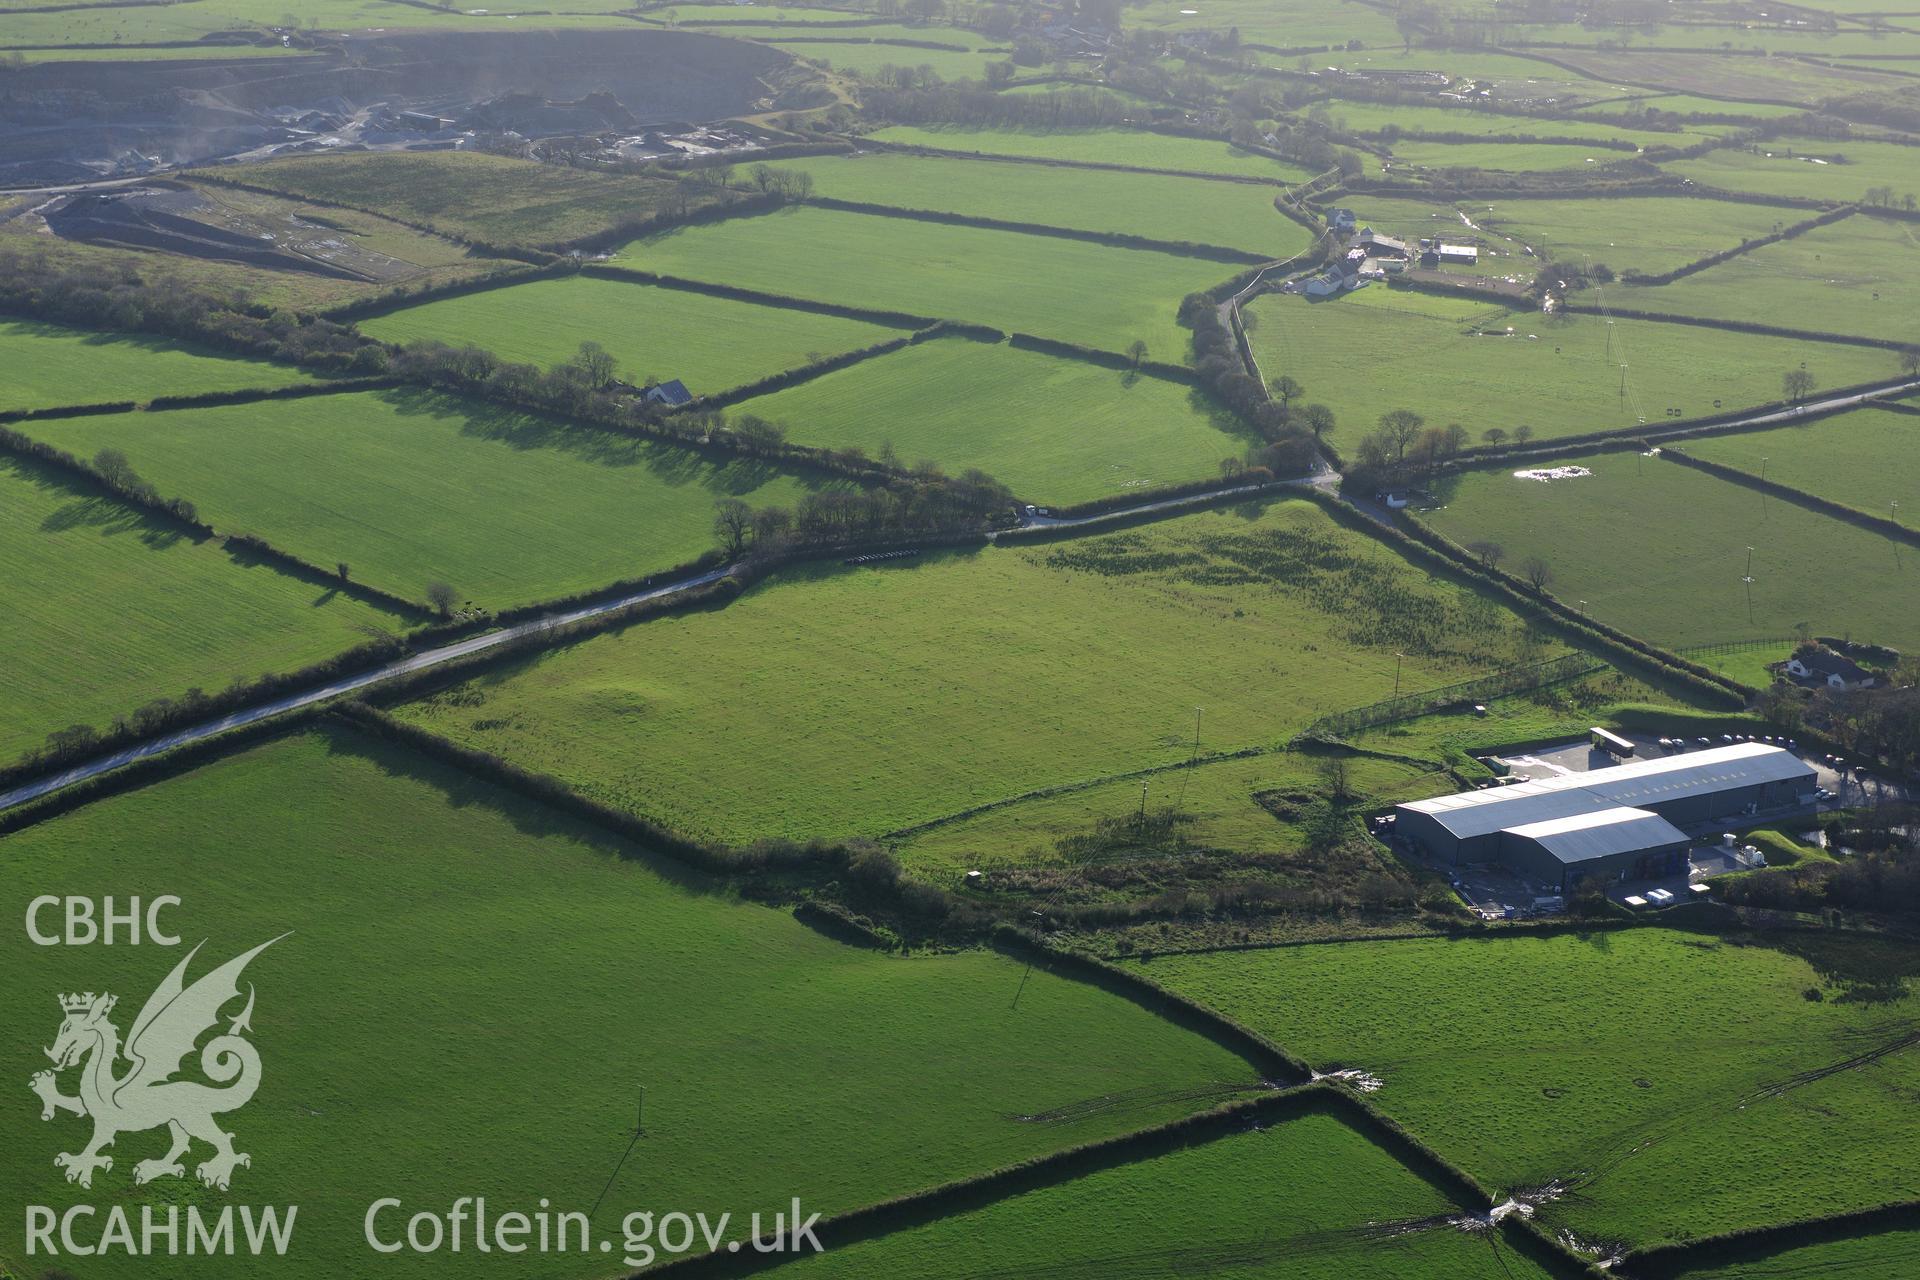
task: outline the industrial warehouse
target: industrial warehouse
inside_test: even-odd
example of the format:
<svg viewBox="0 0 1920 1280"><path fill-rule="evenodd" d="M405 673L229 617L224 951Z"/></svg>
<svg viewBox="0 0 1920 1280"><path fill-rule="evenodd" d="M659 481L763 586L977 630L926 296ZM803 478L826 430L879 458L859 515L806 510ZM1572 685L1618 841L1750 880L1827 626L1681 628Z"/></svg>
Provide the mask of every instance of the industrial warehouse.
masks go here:
<svg viewBox="0 0 1920 1280"><path fill-rule="evenodd" d="M1570 891L1582 882L1651 879L1685 872L1691 837L1680 827L1733 823L1811 803L1818 782L1815 770L1788 751L1759 743L1744 743L1397 805L1394 824L1396 835L1449 867L1497 863L1530 880Z"/></svg>

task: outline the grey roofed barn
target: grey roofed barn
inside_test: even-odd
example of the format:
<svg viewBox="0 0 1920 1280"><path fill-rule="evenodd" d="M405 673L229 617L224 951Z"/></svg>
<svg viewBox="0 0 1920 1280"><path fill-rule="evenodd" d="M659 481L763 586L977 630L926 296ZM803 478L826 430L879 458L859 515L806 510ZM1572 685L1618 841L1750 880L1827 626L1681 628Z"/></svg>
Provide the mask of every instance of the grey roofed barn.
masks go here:
<svg viewBox="0 0 1920 1280"><path fill-rule="evenodd" d="M1576 863L1659 847L1689 843L1686 835L1657 813L1630 807L1617 807L1507 828L1507 834L1536 843L1562 864Z"/></svg>
<svg viewBox="0 0 1920 1280"><path fill-rule="evenodd" d="M1606 768L1410 803L1401 808L1428 814L1453 834L1463 837L1555 817L1607 808L1673 801L1695 794L1764 783L1804 781L1811 792L1814 770L1787 751L1761 743L1742 743L1690 753L1649 759ZM1565 807L1556 808L1552 796L1561 796Z"/></svg>
<svg viewBox="0 0 1920 1280"><path fill-rule="evenodd" d="M1452 866L1501 862L1534 878L1566 887L1582 877L1650 876L1684 868L1685 837L1680 824L1708 825L1800 805L1811 797L1818 777L1812 768L1789 752L1766 744L1741 743L1396 805L1396 835Z"/></svg>

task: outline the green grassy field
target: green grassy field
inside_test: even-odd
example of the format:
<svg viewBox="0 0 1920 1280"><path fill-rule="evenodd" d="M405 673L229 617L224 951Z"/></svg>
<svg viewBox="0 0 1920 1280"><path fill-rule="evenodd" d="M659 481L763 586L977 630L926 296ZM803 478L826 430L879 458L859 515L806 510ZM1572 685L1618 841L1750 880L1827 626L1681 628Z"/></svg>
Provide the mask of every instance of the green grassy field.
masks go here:
<svg viewBox="0 0 1920 1280"><path fill-rule="evenodd" d="M1405 49L1397 35L1368 49L1310 56L1309 69L1329 66L1356 73L1391 70L1441 71L1454 78L1492 85L1504 99L1554 98L1569 104L1626 97L1641 92L1624 84L1515 53L1499 53L1476 50L1449 50L1442 56L1423 48ZM1269 65L1297 69L1299 58L1269 55L1264 59Z"/></svg>
<svg viewBox="0 0 1920 1280"><path fill-rule="evenodd" d="M1673 463L1625 452L1559 461L1592 468L1593 476L1549 483L1514 478L1506 472L1472 472L1441 484L1446 506L1422 518L1459 543L1488 539L1503 546L1510 571L1536 555L1549 562L1552 593L1635 635L1663 644L1682 645L1790 635L1801 621L1823 634L1875 640L1904 650L1920 642L1920 594L1904 585L1920 568L1920 559L1877 534ZM1748 545L1752 547L1751 612L1745 584Z"/></svg>
<svg viewBox="0 0 1920 1280"><path fill-rule="evenodd" d="M648 814L674 828L727 841L882 833L1043 787L1183 761L1191 752L1194 706L1206 707L1205 746L1211 752L1282 741L1321 711L1368 703L1392 692L1398 649L1409 688L1435 685L1511 661L1520 642L1512 615L1461 588L1435 583L1366 537L1337 528L1315 506L1295 501L1194 515L1089 541L930 555L872 570L822 566L781 572L722 611L675 616L597 637L539 661L496 669L396 712L429 728L567 779L595 797Z"/></svg>
<svg viewBox="0 0 1920 1280"><path fill-rule="evenodd" d="M1047 1276L1079 1278L1181 1274L1192 1270L1225 1277L1276 1280L1468 1280L1545 1279L1547 1272L1484 1234L1437 1223L1396 1239L1369 1239L1369 1227L1457 1212L1441 1195L1343 1122L1325 1114L1309 1114L1274 1126L1027 1192L979 1209L818 1256L792 1269L795 1276L903 1280L925 1277L1026 1275L1043 1258Z"/></svg>
<svg viewBox="0 0 1920 1280"><path fill-rule="evenodd" d="M1677 22L1613 33L1612 38L1630 46L1640 44L1713 53L1731 49L1745 53L1757 49L1782 54L1842 59L1854 56L1908 57L1917 51L1909 33L1841 26L1830 30L1733 20L1723 21ZM1574 23L1529 23L1525 29L1530 41L1596 46L1611 38L1597 29ZM1827 12L1844 11L1844 4L1828 7Z"/></svg>
<svg viewBox="0 0 1920 1280"><path fill-rule="evenodd" d="M1702 53L1671 53L1642 50L1554 50L1555 59L1598 79L1720 97L1799 103L1810 108L1828 98L1861 93L1898 94L1907 86L1906 78L1861 68L1829 66L1781 58L1733 57Z"/></svg>
<svg viewBox="0 0 1920 1280"><path fill-rule="evenodd" d="M1351 39L1370 44L1398 43L1399 38L1389 18L1379 12L1349 0L1326 0L1317 4L1308 0L1220 0L1203 5L1186 0L1151 0L1128 10L1125 25L1170 33L1191 30L1223 31L1237 28L1244 43L1259 43L1285 48L1312 45L1345 46Z"/></svg>
<svg viewBox="0 0 1920 1280"><path fill-rule="evenodd" d="M1223 141L1117 129L1086 128L1038 129L1002 129L944 125L927 127L893 126L874 131L871 136L880 141L994 155L1037 157L1087 163L1119 164L1152 169L1258 177L1289 184L1314 176L1300 166L1238 149Z"/></svg>
<svg viewBox="0 0 1920 1280"><path fill-rule="evenodd" d="M1061 167L878 153L848 157L826 156L784 162L780 167L810 171L822 196L908 208L951 211L968 215L1235 248L1284 259L1306 248L1312 240L1307 230L1275 210L1273 190L1257 185Z"/></svg>
<svg viewBox="0 0 1920 1280"><path fill-rule="evenodd" d="M1027 350L960 339L929 341L738 405L738 410L785 424L796 442L840 448L856 445L875 455L889 442L904 461L935 460L951 473L979 466L1029 501L1066 503L1213 476L1222 457L1236 456L1253 440L1237 420L1190 386Z"/></svg>
<svg viewBox="0 0 1920 1280"><path fill-rule="evenodd" d="M191 345L137 335L97 333L30 321L0 319L0 411L129 400L143 402L159 396L284 386L313 380L305 371L289 366L222 355Z"/></svg>
<svg viewBox="0 0 1920 1280"><path fill-rule="evenodd" d="M1573 109L1582 118L1611 120L1631 126L1642 112L1649 109L1680 114L1728 115L1756 120L1767 120L1801 113L1803 108L1783 103L1765 103L1733 101L1674 92L1650 91L1635 91L1633 97L1584 104Z"/></svg>
<svg viewBox="0 0 1920 1280"><path fill-rule="evenodd" d="M1574 1183L1568 1197L1539 1211L1548 1226L1568 1226L1586 1240L1648 1244L1873 1205L1894 1198L1920 1174L1920 1152L1907 1138L1904 1100L1920 1081L1920 1059L1911 1047L1863 1068L1802 1082L1796 1076L1838 1063L1909 1033L1920 1005L1911 995L1892 1003L1838 1001L1847 971L1913 973L1912 952L1872 940L1809 941L1811 960L1787 951L1656 929L1455 941L1369 942L1153 959L1140 972L1245 1023L1325 1068L1357 1064L1385 1080L1373 1101L1443 1154L1498 1188L1535 1187L1557 1177ZM1829 998L1815 1003L1802 995L1815 987Z"/></svg>
<svg viewBox="0 0 1920 1280"><path fill-rule="evenodd" d="M1688 453L1782 483L1877 516L1888 517L1891 503L1901 504L1894 515L1910 526L1920 519L1920 418L1870 406L1796 427L1699 439L1684 446Z"/></svg>
<svg viewBox="0 0 1920 1280"><path fill-rule="evenodd" d="M1904 336L1920 332L1920 240L1916 224L1856 216L1761 248L1666 285L1617 293L1618 303L1640 309L1721 319L1752 319L1757 299L1765 299L1765 308L1799 328L1874 337Z"/></svg>
<svg viewBox="0 0 1920 1280"><path fill-rule="evenodd" d="M1626 140L1643 147L1692 145L1714 135L1704 130L1669 131L1631 128L1603 121L1509 114L1477 109L1411 106L1335 99L1322 105L1336 125L1353 132L1374 133L1393 127L1404 133L1474 134L1494 138L1518 135L1538 137ZM1603 152L1598 155L1624 155L1628 153Z"/></svg>
<svg viewBox="0 0 1920 1280"><path fill-rule="evenodd" d="M793 309L744 303L697 293L606 279L575 277L540 281L429 302L360 322L362 332L385 341L402 342L420 338L479 345L506 359L550 367L573 357L582 341L597 341L616 359L620 376L639 385L648 379L680 378L695 395L712 395L780 371L900 336L899 331L875 324Z"/></svg>
<svg viewBox="0 0 1920 1280"><path fill-rule="evenodd" d="M81 722L98 728L158 696L178 697L194 686L216 693L234 679L304 666L365 641L357 628L372 625L395 629L404 621L255 561L230 556L217 541L196 542L111 500L80 490L36 465L0 458L0 563L6 566L8 696L0 702L0 761L9 761L53 732Z"/></svg>
<svg viewBox="0 0 1920 1280"><path fill-rule="evenodd" d="M1048 237L812 208L800 208L670 231L635 241L621 251L624 266L808 298L979 323L1119 351L1140 338L1154 358L1179 360L1190 345L1187 333L1176 324L1181 298L1235 275L1230 264Z"/></svg>
<svg viewBox="0 0 1920 1280"><path fill-rule="evenodd" d="M1485 429L1528 426L1542 439L1666 420L1670 408L1690 417L1780 400L1782 373L1804 362L1823 387L1898 377L1897 359L1891 352L1625 319L1613 323L1589 315L1549 317L1462 299L1375 285L1317 304L1299 296L1267 295L1244 309L1255 354L1268 378L1289 373L1307 388L1307 399L1326 402L1339 417L1332 441L1347 450L1389 409L1408 408L1437 424L1460 420L1477 443ZM1628 306L1637 293L1614 287L1603 294L1613 305ZM1622 363L1629 365L1622 396Z"/></svg>
<svg viewBox="0 0 1920 1280"><path fill-rule="evenodd" d="M1463 168L1511 172L1534 172L1595 169L1632 160L1635 153L1586 146L1547 143L1487 142L1451 143L1403 140L1391 145L1395 172L1408 165L1433 171Z"/></svg>
<svg viewBox="0 0 1920 1280"><path fill-rule="evenodd" d="M1283 821L1259 803L1257 794L1279 790L1295 795L1318 795L1326 786L1311 757L1279 750L1247 758L1228 759L1166 770L1146 778L1104 782L1056 796L1037 797L911 834L896 846L902 861L916 871L937 878L951 878L970 868L1056 866L1077 861L1080 855L1062 849L1059 842L1094 831L1101 821L1128 818L1144 808L1155 813L1171 807L1178 815L1178 831L1189 849L1231 851L1235 856L1298 855L1307 845L1299 824ZM1420 798L1453 788L1446 775L1391 761L1357 758L1350 762L1349 786L1378 803Z"/></svg>
<svg viewBox="0 0 1920 1280"><path fill-rule="evenodd" d="M645 1086L645 1136L610 1185L596 1231L614 1236L628 1211L769 1211L797 1194L809 1211L834 1212L1173 1117L1252 1090L1249 1064L1127 1002L1043 971L1031 974L1014 1010L1022 966L985 951L904 959L843 945L621 842L412 755L341 730L282 739L8 837L2 896L15 919L52 883L69 893L179 895L171 920L188 941L209 940L193 974L290 930L248 968L264 1082L252 1105L228 1118L253 1166L235 1171L233 1194L244 1203L300 1205L294 1248L278 1270L316 1278L368 1272L361 1222L376 1197L400 1197L404 1215L484 1194L494 1215L511 1209L587 1212L630 1142L637 1086ZM4 1016L24 1034L53 1035L56 989L114 990L122 1032L180 952L38 949L10 930ZM75 1119L42 1125L36 1107L12 1106L1 1123L13 1163L13 1186L42 1204L148 1203L218 1198L162 1182L134 1190L130 1169L164 1134L124 1134L90 1192L65 1184L50 1157L82 1139ZM480 1256L380 1257L379 1269L399 1275L489 1274L561 1278L601 1272L622 1256ZM1116 1092L1128 1103L1057 1123L1020 1119ZM255 1276L262 1264L235 1258L193 1261L195 1276ZM89 1275L151 1275L147 1260L89 1259ZM20 1259L19 1218L0 1234L0 1258Z"/></svg>
<svg viewBox="0 0 1920 1280"><path fill-rule="evenodd" d="M1773 139L1757 144L1757 150L1727 148L1663 166L1666 170L1708 186L1763 195L1800 197L1841 202L1861 200L1871 187L1892 186L1897 197L1920 188L1915 176L1920 154L1910 147L1890 143L1788 138ZM1844 163L1835 162L1833 157L1844 157Z"/></svg>
<svg viewBox="0 0 1920 1280"><path fill-rule="evenodd" d="M791 505L807 488L799 479L761 463L711 460L695 451L415 391L390 391L314 398L269 406L250 405L65 420L35 426L39 437L85 457L106 446L120 450L165 493L188 496L222 533L250 532L324 567L346 560L356 578L417 600L435 580L453 584L463 600L494 609L570 594L686 562L713 546L713 504L733 496L761 505Z"/></svg>
<svg viewBox="0 0 1920 1280"><path fill-rule="evenodd" d="M1650 275L1668 271L1804 219L1806 212L1733 202L1668 197L1579 200L1514 200L1468 205L1469 216L1492 232L1509 236L1554 259L1604 264L1618 272L1631 269ZM1634 293L1634 299L1652 299L1653 293ZM1630 304L1656 310L1650 301Z"/></svg>
<svg viewBox="0 0 1920 1280"><path fill-rule="evenodd" d="M486 242L554 246L593 236L657 213L678 184L671 179L605 174L476 152L372 152L295 157L222 169L222 176L293 195L369 209L429 226L439 231Z"/></svg>
<svg viewBox="0 0 1920 1280"><path fill-rule="evenodd" d="M751 5L685 3L650 12L647 16L660 21L688 25L718 22L734 23L748 20L764 23L790 23L799 24L838 23L870 16L844 10L819 8L803 5L756 4Z"/></svg>
<svg viewBox="0 0 1920 1280"><path fill-rule="evenodd" d="M1869 1278L1920 1273L1920 1230L1907 1229L1882 1232L1790 1248L1752 1261L1714 1265L1709 1264L1677 1273L1681 1280L1776 1280L1780 1277L1803 1276Z"/></svg>

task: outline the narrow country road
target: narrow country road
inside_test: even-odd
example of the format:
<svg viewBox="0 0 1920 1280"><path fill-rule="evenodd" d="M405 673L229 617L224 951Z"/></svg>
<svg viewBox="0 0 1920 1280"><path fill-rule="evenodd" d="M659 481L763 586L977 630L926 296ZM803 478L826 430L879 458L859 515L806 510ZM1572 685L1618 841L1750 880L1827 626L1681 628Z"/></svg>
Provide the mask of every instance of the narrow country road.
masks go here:
<svg viewBox="0 0 1920 1280"><path fill-rule="evenodd" d="M403 658L381 667L254 705L124 749L0 793L0 810L9 809L126 765L227 731L358 691L555 628L611 613L640 603L663 599L711 584L729 575L738 566L728 565L698 575L567 612L542 617ZM1257 484L1147 502L1092 515L1067 518L1029 516L1020 529L1074 529L1212 502L1224 497L1310 487L1332 492L1340 476L1323 457L1317 457L1311 475L1266 486ZM1761 413L1715 425L1756 427L1789 422L1881 399L1920 391L1920 377L1860 392L1812 400L1790 408ZM1349 504L1374 520L1381 518L1362 504ZM989 541L996 541L1008 531L988 534Z"/></svg>
<svg viewBox="0 0 1920 1280"><path fill-rule="evenodd" d="M683 580L559 614L553 614L400 659L385 666L247 707L87 762L0 794L0 810L10 808L142 759L237 728L528 637L547 629L607 614L643 602L665 598L716 582L735 568L730 565Z"/></svg>
<svg viewBox="0 0 1920 1280"><path fill-rule="evenodd" d="M542 617L399 659L384 666L247 707L97 758L0 794L0 810L8 809L135 762L234 729L297 710L566 625L611 613L640 603L663 599L718 582L739 566L730 564L698 575L567 612ZM1268 486L1254 485L1156 501L1089 516L1066 519L1030 518L1020 527L1070 529L1217 500L1223 494L1250 494L1294 485L1328 485L1337 480L1337 474L1326 469L1304 479Z"/></svg>

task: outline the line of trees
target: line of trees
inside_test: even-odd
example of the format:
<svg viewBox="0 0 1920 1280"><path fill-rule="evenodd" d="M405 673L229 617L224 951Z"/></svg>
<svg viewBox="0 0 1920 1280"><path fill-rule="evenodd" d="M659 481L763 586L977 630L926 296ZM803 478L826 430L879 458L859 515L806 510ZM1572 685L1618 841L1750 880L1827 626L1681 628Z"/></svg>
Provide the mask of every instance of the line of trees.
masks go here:
<svg viewBox="0 0 1920 1280"><path fill-rule="evenodd" d="M927 462L887 483L863 489L830 489L807 494L796 505L755 507L735 497L717 501L712 530L726 557L775 555L818 547L880 542L887 539L976 532L1000 522L1014 506L1013 495L1006 487L976 468L951 478Z"/></svg>
<svg viewBox="0 0 1920 1280"><path fill-rule="evenodd" d="M1376 428L1360 440L1354 449L1345 474L1349 483L1360 491L1397 487L1429 478L1439 466L1456 458L1470 443L1470 434L1462 424L1429 425L1421 415L1407 408L1396 408L1381 415Z"/></svg>

